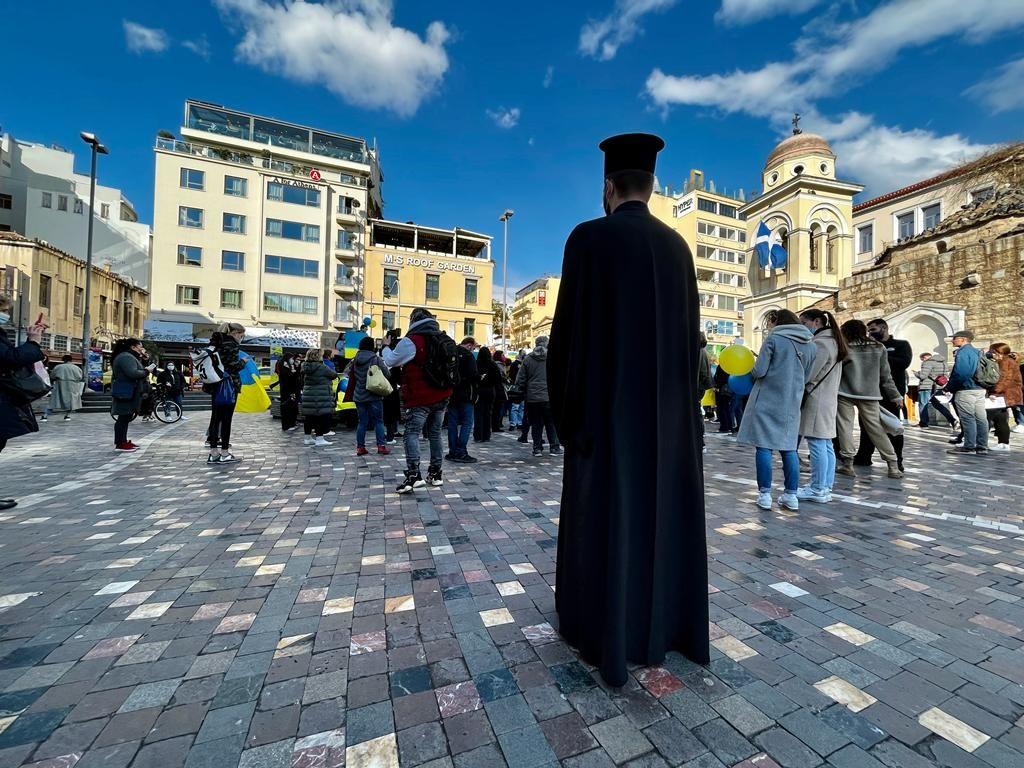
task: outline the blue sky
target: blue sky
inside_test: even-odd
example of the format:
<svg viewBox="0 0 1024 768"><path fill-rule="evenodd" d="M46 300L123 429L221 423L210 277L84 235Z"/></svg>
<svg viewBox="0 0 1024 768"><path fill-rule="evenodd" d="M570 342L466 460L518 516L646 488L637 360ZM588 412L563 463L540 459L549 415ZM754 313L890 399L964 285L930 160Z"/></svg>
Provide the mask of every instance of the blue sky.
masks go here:
<svg viewBox="0 0 1024 768"><path fill-rule="evenodd" d="M174 4L11 0L5 7L5 70L0 126L22 139L60 143L86 156L77 132L91 129L112 149L101 165L101 182L122 188L146 221L152 220L153 138L160 128L177 132L188 97L377 140L385 170L385 216L443 227L457 226L493 234L500 268L500 212L512 207L509 272L510 291L546 271L559 271L563 241L575 223L600 214L600 139L623 131L655 131L668 141L659 161L659 182L677 187L694 166L727 188L756 188L764 158L788 129L792 111L804 113L804 128L825 134L837 152L839 176L866 183L873 194L925 177L997 143L1024 138L1024 2L1013 0L608 0L505 4L470 2L424 3L411 0L336 0L321 4L271 0L182 0Z"/></svg>

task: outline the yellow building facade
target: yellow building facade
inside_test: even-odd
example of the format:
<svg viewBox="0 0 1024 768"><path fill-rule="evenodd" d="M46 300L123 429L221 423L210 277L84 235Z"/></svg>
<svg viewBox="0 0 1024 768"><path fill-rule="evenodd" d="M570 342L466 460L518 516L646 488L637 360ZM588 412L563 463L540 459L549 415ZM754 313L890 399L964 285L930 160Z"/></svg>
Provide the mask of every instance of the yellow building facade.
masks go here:
<svg viewBox="0 0 1024 768"><path fill-rule="evenodd" d="M345 317L351 312L371 317L377 324L369 333L377 338L392 327L408 330L410 312L417 307L425 307L437 316L441 329L457 341L472 335L480 344L489 344L498 329L493 328L492 294L494 265L490 251L491 237L459 228L448 230L384 220L371 220L368 224L365 258L365 277L362 294L348 293L343 286L336 286L337 317Z"/></svg>
<svg viewBox="0 0 1024 768"><path fill-rule="evenodd" d="M769 310L785 308L797 312L835 292L841 280L852 273L854 261L853 197L863 189L861 185L837 179L835 155L824 138L795 129L793 134L778 144L769 156L762 172L762 193L739 209L746 218L747 261L750 296L744 306L744 342L756 349L761 345L763 317ZM756 234L761 221L777 235L788 254L787 264L781 269L759 267L755 249Z"/></svg>
<svg viewBox="0 0 1024 768"><path fill-rule="evenodd" d="M741 211L744 201L742 197L715 191L714 185L705 182L702 170L692 170L681 192L656 191L650 202L651 213L678 232L691 248L697 275L700 306L700 325L712 347L726 346L744 334L743 307L749 292L747 269L747 232Z"/></svg>
<svg viewBox="0 0 1024 768"><path fill-rule="evenodd" d="M536 337L542 335L550 335L551 326L555 311L560 283L560 276L549 275L539 278L515 293L515 301L509 315L509 348L516 351L526 348L532 348Z"/></svg>
<svg viewBox="0 0 1024 768"><path fill-rule="evenodd" d="M23 342L27 328L42 314L49 327L39 344L53 359L69 353L77 363L81 360L86 265L83 261L40 241L31 240L12 232L0 232L0 289L14 300L11 323L7 329L10 337ZM99 266L93 266L90 293L91 344L108 351L117 338L134 336L141 338L148 305L149 294L128 280Z"/></svg>

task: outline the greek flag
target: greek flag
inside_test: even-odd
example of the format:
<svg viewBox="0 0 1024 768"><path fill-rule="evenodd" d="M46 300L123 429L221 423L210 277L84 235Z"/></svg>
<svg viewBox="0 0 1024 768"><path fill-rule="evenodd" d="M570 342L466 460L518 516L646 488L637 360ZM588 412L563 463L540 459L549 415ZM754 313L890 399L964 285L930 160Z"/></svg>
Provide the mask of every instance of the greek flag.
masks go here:
<svg viewBox="0 0 1024 768"><path fill-rule="evenodd" d="M778 235L767 227L763 220L759 224L755 240L755 249L757 253L760 267L764 268L770 265L776 269L785 268L788 257L786 251L782 246Z"/></svg>

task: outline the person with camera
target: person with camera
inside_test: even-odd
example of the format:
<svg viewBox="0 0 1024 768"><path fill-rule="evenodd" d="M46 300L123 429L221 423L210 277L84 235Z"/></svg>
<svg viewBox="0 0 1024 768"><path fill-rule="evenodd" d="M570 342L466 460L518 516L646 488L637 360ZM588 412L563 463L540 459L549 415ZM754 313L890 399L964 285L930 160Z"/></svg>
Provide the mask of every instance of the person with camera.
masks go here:
<svg viewBox="0 0 1024 768"><path fill-rule="evenodd" d="M0 452L5 448L8 440L39 430L31 405L31 394L23 391L18 382L31 371L36 363L45 359L45 355L40 347L39 342L47 327L41 313L35 323L27 329L27 341L20 345L12 344L4 328L10 322L13 303L9 296L0 293ZM12 498L0 498L0 510L10 509L18 503Z"/></svg>
<svg viewBox="0 0 1024 768"><path fill-rule="evenodd" d="M143 396L149 376L156 367L155 363L144 364L146 356L141 340L135 338L118 339L113 346L112 380L111 389L112 398L111 413L116 417L114 431L115 450L123 452L133 452L139 447L127 438L128 426L132 419L141 412Z"/></svg>

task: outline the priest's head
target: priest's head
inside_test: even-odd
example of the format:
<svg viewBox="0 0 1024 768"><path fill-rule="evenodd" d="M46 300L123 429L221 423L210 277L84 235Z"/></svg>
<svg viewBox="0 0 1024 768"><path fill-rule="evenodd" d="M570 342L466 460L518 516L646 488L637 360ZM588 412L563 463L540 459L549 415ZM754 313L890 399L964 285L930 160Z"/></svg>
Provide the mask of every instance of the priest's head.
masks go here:
<svg viewBox="0 0 1024 768"><path fill-rule="evenodd" d="M614 136L604 140L598 147L605 153L603 203L606 214L610 214L623 203L631 201L647 202L653 192L657 153L665 146L664 141L655 135L640 133L631 133Z"/></svg>

